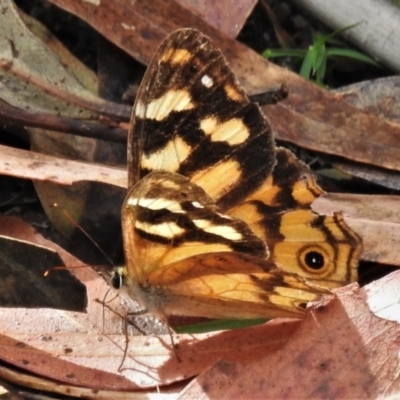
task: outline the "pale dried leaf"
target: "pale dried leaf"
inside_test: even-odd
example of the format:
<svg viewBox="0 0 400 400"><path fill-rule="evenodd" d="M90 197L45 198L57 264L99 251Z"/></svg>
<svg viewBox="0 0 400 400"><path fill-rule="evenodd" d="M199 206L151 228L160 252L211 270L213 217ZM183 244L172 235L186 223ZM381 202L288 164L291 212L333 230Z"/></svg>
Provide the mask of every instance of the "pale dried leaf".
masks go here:
<svg viewBox="0 0 400 400"><path fill-rule="evenodd" d="M78 182L85 182L89 181L107 183L119 187L126 188L127 182L127 176L126 169L70 160L38 153L31 151L22 150L0 145L0 174L8 175L26 179L32 179L38 181L47 181L63 185L71 185Z"/></svg>
<svg viewBox="0 0 400 400"><path fill-rule="evenodd" d="M345 217L346 223L362 237L363 241L363 251L361 256L363 260L371 261L400 266L400 231L399 227L400 221L400 217L397 211L400 206L400 200L398 196L341 194L334 194L330 193L317 199L313 204L313 208L316 212L329 215L336 211L341 210Z"/></svg>
<svg viewBox="0 0 400 400"><path fill-rule="evenodd" d="M383 319L400 323L400 272L395 272L388 275L371 285L367 285L364 289L365 296L366 301L372 313Z"/></svg>

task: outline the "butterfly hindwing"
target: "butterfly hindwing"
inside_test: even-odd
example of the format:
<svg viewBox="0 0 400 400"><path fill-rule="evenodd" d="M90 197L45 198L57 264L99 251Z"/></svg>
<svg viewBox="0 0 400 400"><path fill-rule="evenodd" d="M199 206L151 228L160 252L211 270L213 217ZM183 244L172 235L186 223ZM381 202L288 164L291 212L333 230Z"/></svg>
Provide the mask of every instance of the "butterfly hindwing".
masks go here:
<svg viewBox="0 0 400 400"><path fill-rule="evenodd" d="M273 263L261 258L235 252L214 252L191 257L158 270L149 276L152 283L162 282L168 285L168 289L162 296L164 303L163 311L167 314L173 314L199 316L217 319L240 319L286 317L302 317L307 302L315 300L322 294L328 294L322 288L310 286L307 282L296 274L284 273Z"/></svg>
<svg viewBox="0 0 400 400"><path fill-rule="evenodd" d="M361 240L357 234L348 227L340 213L336 213L332 216L319 215L311 210L311 204L318 197L324 193L317 184L313 175L307 166L300 161L287 149L278 148L276 154L277 163L272 173L259 188L252 193L241 203L227 211L228 214L247 222L252 230L265 241L270 251L270 259L275 262L284 270L297 273L312 282L331 288L342 286L357 279L357 267L361 249Z"/></svg>

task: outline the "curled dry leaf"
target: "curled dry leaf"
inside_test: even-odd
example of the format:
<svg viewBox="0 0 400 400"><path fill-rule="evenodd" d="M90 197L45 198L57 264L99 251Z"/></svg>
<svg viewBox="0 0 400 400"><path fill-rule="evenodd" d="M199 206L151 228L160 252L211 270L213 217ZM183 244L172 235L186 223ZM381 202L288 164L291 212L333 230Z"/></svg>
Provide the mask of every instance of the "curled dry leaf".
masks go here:
<svg viewBox="0 0 400 400"><path fill-rule="evenodd" d="M95 118L97 111L90 111L90 108L104 108L104 102L84 87L82 82L89 82L90 80L77 79L76 74L71 74L66 67L71 64L63 64L54 52L44 45L41 39L30 31L25 25L12 1L5 0L0 17L2 29L0 36L0 56L2 60L2 66L0 72L3 77L3 82L1 98L11 105L24 109L32 109L36 111L50 111L80 118ZM86 110L72 105L80 102L80 106L90 105ZM42 75L45 70L47 75Z"/></svg>

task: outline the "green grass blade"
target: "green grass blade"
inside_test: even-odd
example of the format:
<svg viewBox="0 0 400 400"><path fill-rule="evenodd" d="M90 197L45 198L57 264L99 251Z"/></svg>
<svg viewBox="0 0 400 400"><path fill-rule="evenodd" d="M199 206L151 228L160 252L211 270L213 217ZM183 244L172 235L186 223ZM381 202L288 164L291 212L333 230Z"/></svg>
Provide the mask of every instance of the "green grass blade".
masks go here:
<svg viewBox="0 0 400 400"><path fill-rule="evenodd" d="M263 57L267 59L271 58L284 57L295 57L302 58L305 56L306 52L305 50L289 49L266 49L262 54Z"/></svg>
<svg viewBox="0 0 400 400"><path fill-rule="evenodd" d="M326 64L326 48L325 44L322 44L316 48L314 61L313 66L313 75L316 75L321 66L325 61Z"/></svg>
<svg viewBox="0 0 400 400"><path fill-rule="evenodd" d="M370 57L358 51L350 49L340 48L328 48L327 51L327 57L336 56L340 56L345 57L352 58L356 60L368 63L373 65L377 67L382 67L377 62Z"/></svg>
<svg viewBox="0 0 400 400"><path fill-rule="evenodd" d="M321 62L318 69L317 69L315 74L316 80L319 85L322 85L323 81L325 77L327 60L327 57L324 57Z"/></svg>
<svg viewBox="0 0 400 400"><path fill-rule="evenodd" d="M357 22L357 23L341 28L335 31L328 35L324 36L324 41L325 43L332 39L334 37L345 31L350 29L360 24L362 22Z"/></svg>
<svg viewBox="0 0 400 400"><path fill-rule="evenodd" d="M305 56L299 73L302 77L306 79L310 79L313 65L313 62L315 58L315 55L311 45L309 52L307 52Z"/></svg>

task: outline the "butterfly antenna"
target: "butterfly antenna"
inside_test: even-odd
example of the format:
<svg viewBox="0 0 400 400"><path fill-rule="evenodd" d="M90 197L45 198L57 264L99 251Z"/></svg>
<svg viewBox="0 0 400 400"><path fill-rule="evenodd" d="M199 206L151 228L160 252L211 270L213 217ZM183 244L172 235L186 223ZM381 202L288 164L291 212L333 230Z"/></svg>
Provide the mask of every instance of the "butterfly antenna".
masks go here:
<svg viewBox="0 0 400 400"><path fill-rule="evenodd" d="M64 208L60 207L59 207L57 203L54 203L54 207L58 208L62 211L64 215L71 223L74 226L83 233L98 250L105 258L109 263L113 268L115 266L113 262L110 258L103 250L99 244L78 224L74 219Z"/></svg>
<svg viewBox="0 0 400 400"><path fill-rule="evenodd" d="M178 345L177 344L176 345L173 337L173 333L171 328L168 323L166 326L167 326L168 333L170 337L172 346L173 352L179 364L181 361L181 360L177 352Z"/></svg>

